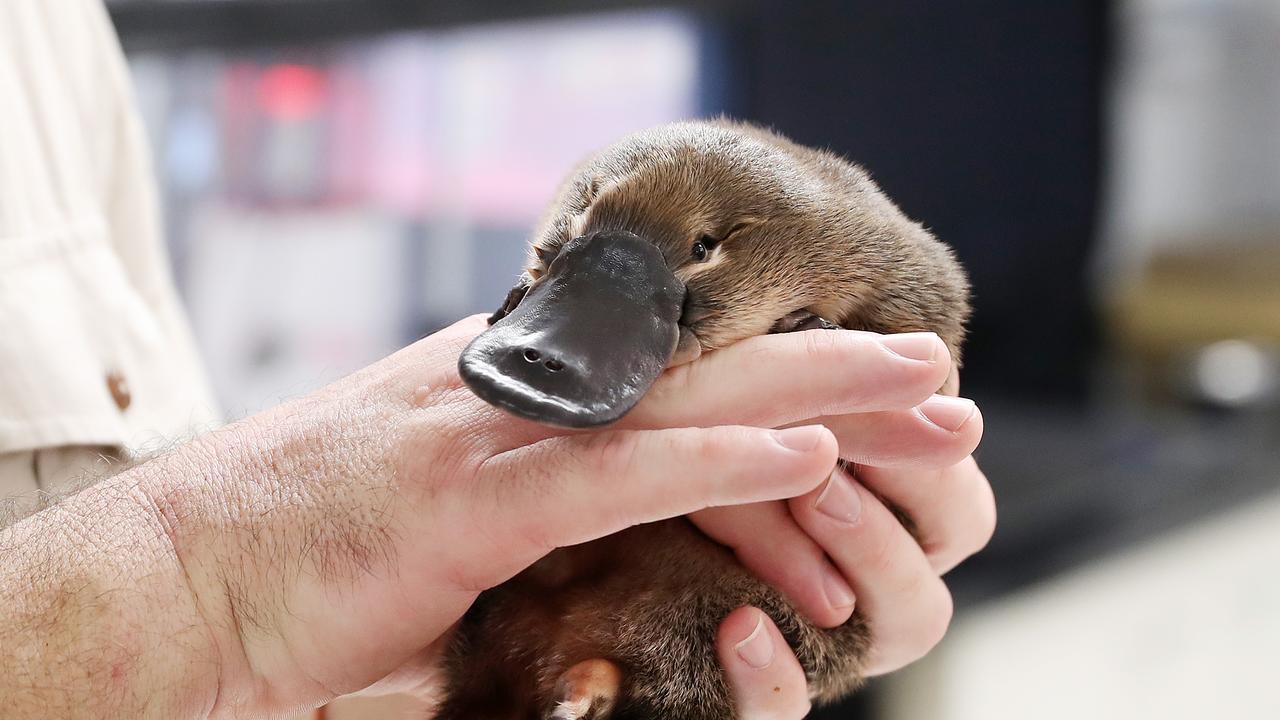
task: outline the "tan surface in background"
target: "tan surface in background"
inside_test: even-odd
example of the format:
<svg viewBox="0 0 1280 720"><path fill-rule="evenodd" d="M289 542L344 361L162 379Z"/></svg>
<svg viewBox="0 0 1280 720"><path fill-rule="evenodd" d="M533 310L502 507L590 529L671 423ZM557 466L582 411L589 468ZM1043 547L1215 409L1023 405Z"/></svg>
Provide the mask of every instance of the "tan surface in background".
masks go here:
<svg viewBox="0 0 1280 720"><path fill-rule="evenodd" d="M1120 294L1109 310L1111 328L1117 345L1140 356L1159 358L1183 348L1229 339L1250 339L1280 342L1280 244L1274 236L1248 242L1225 243L1194 253L1172 254L1152 259L1138 282Z"/></svg>
<svg viewBox="0 0 1280 720"><path fill-rule="evenodd" d="M924 660L885 679L887 703L882 716L888 720L1135 720L1280 719L1276 650L1280 645L1280 576L1275 569L1280 553L1280 494L1272 495L1009 597L960 613L947 638Z"/></svg>

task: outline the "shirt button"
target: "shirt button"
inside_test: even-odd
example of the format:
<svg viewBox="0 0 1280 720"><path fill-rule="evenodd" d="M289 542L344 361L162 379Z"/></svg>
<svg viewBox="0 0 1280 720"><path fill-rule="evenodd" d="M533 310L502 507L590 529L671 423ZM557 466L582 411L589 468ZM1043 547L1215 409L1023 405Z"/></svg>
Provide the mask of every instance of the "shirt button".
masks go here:
<svg viewBox="0 0 1280 720"><path fill-rule="evenodd" d="M119 410L124 411L130 406L132 398L127 381L120 373L112 371L108 374L106 378L108 388L113 399Z"/></svg>

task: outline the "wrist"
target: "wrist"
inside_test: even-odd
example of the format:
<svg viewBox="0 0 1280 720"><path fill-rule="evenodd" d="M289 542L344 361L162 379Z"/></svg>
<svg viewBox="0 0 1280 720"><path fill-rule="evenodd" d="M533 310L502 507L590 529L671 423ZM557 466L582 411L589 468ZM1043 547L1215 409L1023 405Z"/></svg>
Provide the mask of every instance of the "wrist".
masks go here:
<svg viewBox="0 0 1280 720"><path fill-rule="evenodd" d="M220 679L212 716L285 715L359 688L377 678L351 678L377 662L338 662L340 656L353 653L352 640L366 641L358 627L342 632L350 619L389 605L388 598L366 595L370 588L382 588L386 583L366 582L367 575L381 576L392 554L393 471L383 466L391 421L377 408L352 408L339 399L311 397L219 429L142 468L141 485L203 621L210 630Z"/></svg>
<svg viewBox="0 0 1280 720"><path fill-rule="evenodd" d="M72 498L0 532L0 636L6 640L0 644L0 704L8 718L111 717L162 718L204 717L215 703L218 674L208 626L201 619L177 563L157 528L156 517L142 500L135 479L126 473L87 489Z"/></svg>
<svg viewBox="0 0 1280 720"><path fill-rule="evenodd" d="M275 424L250 418L203 436L137 469L139 495L188 595L196 617L207 628L209 661L205 670L216 679L214 697L206 713L211 717L288 714L295 710L300 698L327 699L325 689L311 682L296 665L289 643L290 595L309 572L301 566L306 528L305 516L316 501L304 488L314 474L304 466L318 447L318 438L297 433L291 424Z"/></svg>
<svg viewBox="0 0 1280 720"><path fill-rule="evenodd" d="M134 496L146 526L172 572L172 583L185 593L188 621L203 628L205 641L200 660L211 689L203 691L210 697L197 717L221 716L227 707L240 705L248 699L251 673L225 579L206 558L210 538L226 525L227 511L228 463L216 453L205 436L133 469Z"/></svg>

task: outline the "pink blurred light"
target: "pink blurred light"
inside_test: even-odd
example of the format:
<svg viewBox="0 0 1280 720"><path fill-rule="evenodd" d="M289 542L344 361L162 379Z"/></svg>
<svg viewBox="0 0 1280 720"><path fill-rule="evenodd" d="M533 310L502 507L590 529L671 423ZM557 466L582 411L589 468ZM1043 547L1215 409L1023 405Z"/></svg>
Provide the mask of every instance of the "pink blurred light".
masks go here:
<svg viewBox="0 0 1280 720"><path fill-rule="evenodd" d="M314 116L320 109L326 93L326 80L323 74L315 68L299 65L276 65L267 69L261 77L258 88L258 102L266 113L278 119L288 121L301 121Z"/></svg>

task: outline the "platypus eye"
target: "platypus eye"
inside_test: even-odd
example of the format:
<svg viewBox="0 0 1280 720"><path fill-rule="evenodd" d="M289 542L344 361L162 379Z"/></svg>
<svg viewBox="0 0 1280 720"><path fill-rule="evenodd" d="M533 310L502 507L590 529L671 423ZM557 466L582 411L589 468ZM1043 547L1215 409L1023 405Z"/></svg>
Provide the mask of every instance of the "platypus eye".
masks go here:
<svg viewBox="0 0 1280 720"><path fill-rule="evenodd" d="M708 235L703 235L699 240L695 242L692 248L692 256L695 261L702 262L707 260L710 250L713 249L717 241Z"/></svg>

